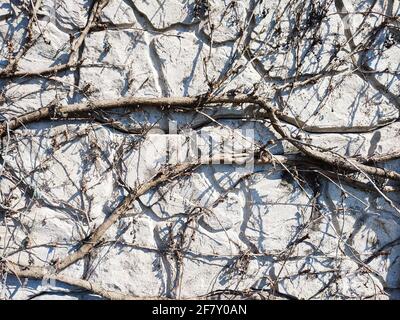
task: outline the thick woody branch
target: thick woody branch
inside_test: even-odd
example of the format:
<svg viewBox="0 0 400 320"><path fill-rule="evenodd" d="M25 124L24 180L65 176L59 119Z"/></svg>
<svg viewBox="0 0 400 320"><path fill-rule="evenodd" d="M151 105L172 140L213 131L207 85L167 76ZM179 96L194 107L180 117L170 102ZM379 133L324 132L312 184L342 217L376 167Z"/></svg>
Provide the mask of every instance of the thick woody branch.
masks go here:
<svg viewBox="0 0 400 320"><path fill-rule="evenodd" d="M255 101L255 97L244 96L230 97L226 96L209 98L206 99L201 96L199 97L175 97L157 98L131 97L108 100L101 100L63 106L50 105L22 115L8 121L0 124L0 137L6 136L8 130L14 130L22 126L32 123L44 120L54 119L58 120L72 118L84 115L90 115L97 110L108 110L118 108L136 108L140 106L149 107L172 108L194 108L212 104L232 103L233 104L251 103Z"/></svg>
<svg viewBox="0 0 400 320"><path fill-rule="evenodd" d="M273 127L280 135L294 146L300 151L311 158L339 169L355 172L361 171L369 175L393 180L400 181L400 174L393 171L361 164L354 160L342 157L332 152L322 152L313 147L305 145L304 143L291 137L289 132L283 127L276 115L276 111L267 104L261 100L257 102L268 112L271 123Z"/></svg>
<svg viewBox="0 0 400 320"><path fill-rule="evenodd" d="M14 130L24 125L35 122L47 119L66 119L76 117L83 114L90 117L97 110L106 110L118 108L136 108L140 106L167 108L188 108L195 109L204 106L227 103L237 105L245 103L254 103L267 112L267 116L270 120L273 127L281 136L292 144L301 152L317 161L327 164L336 168L353 172L362 171L369 175L393 180L400 181L400 174L396 172L360 163L352 159L344 158L332 152L321 152L316 148L308 146L298 140L292 138L287 130L283 127L279 118L280 112L272 107L264 101L254 96L242 95L236 96L225 96L207 97L203 96L193 97L168 97L160 98L130 97L111 100L102 100L77 104L62 106L51 105L23 115L5 122L0 125L0 137L5 136L10 130ZM286 116L283 120L287 120Z"/></svg>
<svg viewBox="0 0 400 320"><path fill-rule="evenodd" d="M27 278L41 280L48 280L52 279L69 285L81 288L88 291L92 293L111 300L164 300L160 297L139 297L118 292L107 290L101 287L102 286L87 280L79 279L59 274L52 274L44 268L38 268L32 269L32 267L25 266L21 266L11 262L6 262L6 272L15 276L19 278Z"/></svg>
<svg viewBox="0 0 400 320"><path fill-rule="evenodd" d="M119 108L155 107L169 109L187 109L194 110L197 108L206 106L209 107L221 104L229 104L238 105L246 103L253 103L259 104L256 97L244 95L236 96L220 96L205 98L203 96L191 97L168 97L158 98L136 97L129 97L116 99L92 101L76 104L62 106L50 105L14 118L0 124L0 137L7 135L7 130L11 131L28 124L45 120L57 120L83 118L91 117L96 110L107 110ZM375 126L341 127L325 127L308 125L299 118L287 115L276 109L275 114L278 119L299 128L303 131L313 133L363 133L373 131L389 124L393 122L393 119ZM241 114L222 111L218 114L211 116L215 119L231 118L244 119L267 119L269 115L261 110L254 111L253 107L249 107ZM207 120L194 125L198 127L211 121Z"/></svg>
<svg viewBox="0 0 400 320"><path fill-rule="evenodd" d="M76 251L66 257L56 264L56 269L60 271L68 267L88 254L102 238L110 227L129 210L136 199L152 189L164 183L181 176L198 166L188 163L184 163L172 167L168 167L161 171L156 175L151 180L131 191L129 195L126 196L122 202L104 222L85 240L83 245Z"/></svg>

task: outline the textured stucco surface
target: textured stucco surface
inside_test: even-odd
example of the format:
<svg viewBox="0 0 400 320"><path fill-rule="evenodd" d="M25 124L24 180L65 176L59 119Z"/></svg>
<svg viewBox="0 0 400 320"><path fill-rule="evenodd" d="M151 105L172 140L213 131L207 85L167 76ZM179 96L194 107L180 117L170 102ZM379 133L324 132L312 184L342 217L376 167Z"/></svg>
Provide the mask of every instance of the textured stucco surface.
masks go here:
<svg viewBox="0 0 400 320"><path fill-rule="evenodd" d="M91 100L114 99L124 96L160 97L193 96L207 92L210 81L218 82L232 66L236 71L227 75L217 91L247 93L257 87L257 94L313 127L328 128L327 132L301 132L293 126L286 125L292 132L301 134L307 142L326 148L332 148L341 155L364 158L399 151L399 95L400 31L397 21L379 31L365 56L368 66L377 72L364 76L354 71L350 43L360 44L385 17L377 12L398 15L398 1L343 1L349 12L366 11L374 4L372 13L352 17L353 39L349 41L335 1L244 1L213 0L208 1L178 0L157 1L110 0L100 15L99 26L88 33L78 54L83 64L63 72L38 77L0 78L0 118L5 120L47 105L56 99L61 105ZM106 289L137 296L192 297L227 289L246 292L253 298L388 299L399 299L400 271L400 214L377 192L363 190L334 179L326 179L313 171L305 172L300 184L279 165L256 165L252 173L229 164L201 166L190 174L149 192L139 198L125 216L110 228L102 241L88 256L62 271L63 275L90 280ZM79 120L37 122L16 130L12 139L3 138L1 153L8 170L0 164L0 258L26 265L48 266L75 249L113 210L129 191L121 185L133 188L151 179L167 162L167 148L174 144L182 151L188 148L186 138L170 133L171 121L179 130L201 123L205 125L198 129L205 146L210 139L248 142L246 135L253 130L256 145L276 141L267 148L276 155L293 152L293 147L277 138L268 121L234 119L251 105L233 106L226 104L216 108L186 113L158 108L116 109L107 115L134 132L151 128L148 134L129 134L95 121ZM43 34L19 61L18 70L35 71L67 62L71 38L86 26L92 2L88 0L44 0L32 28L33 34ZM0 297L14 299L96 299L100 297L65 284L18 278L4 273L0 287ZM28 18L19 1L2 1L0 5L0 68L4 68L10 52L23 46ZM317 16L319 6L327 8L322 24L301 35L302 30L293 31L293 25L311 23L310 12ZM289 81L305 81L314 75L313 82L292 88L284 85ZM399 159L382 164L387 168L400 171ZM206 122L217 113L224 113L232 116ZM400 203L399 192L387 194L394 203ZM344 47L332 62L331 58L339 43ZM280 16L280 33L273 32ZM187 239L180 243L183 231Z"/></svg>

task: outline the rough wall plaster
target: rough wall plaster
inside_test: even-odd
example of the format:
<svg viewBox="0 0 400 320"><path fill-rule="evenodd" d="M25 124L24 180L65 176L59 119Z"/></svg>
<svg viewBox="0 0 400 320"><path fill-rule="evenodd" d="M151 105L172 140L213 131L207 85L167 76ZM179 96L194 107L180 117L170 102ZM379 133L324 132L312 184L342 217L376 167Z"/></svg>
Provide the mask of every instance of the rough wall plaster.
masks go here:
<svg viewBox="0 0 400 320"><path fill-rule="evenodd" d="M378 71L365 76L354 71L351 43L360 44L385 17L379 14L355 15L352 24L353 38L349 42L338 9L338 1L186 1L180 0L154 1L110 0L101 13L97 25L89 31L79 52L80 66L59 73L36 77L0 78L0 117L8 119L47 105L55 99L59 104L70 104L95 99L114 99L124 96L191 96L207 92L210 82L220 82L217 92L248 93L253 90L289 115L295 115L309 126L336 129L323 133L301 132L293 126L288 126L294 134L302 134L309 142L350 157L367 157L398 152L399 131L398 126L399 106L393 96L398 96L399 41L397 19L390 27L382 28L362 57L366 65ZM300 184L279 165L256 165L251 175L228 163L202 166L190 174L145 194L135 201L129 212L109 229L102 241L88 256L62 271L63 275L92 281L105 289L136 296L191 297L231 289L243 297L259 298L376 299L398 298L400 259L400 220L395 210L377 193L319 176L311 168ZM150 179L166 164L166 148L177 141L169 131L171 120L180 130L205 121L223 111L232 118L210 121L200 130L216 140L240 139L247 128L254 130L256 144L265 144L278 137L267 121L234 119L248 106L221 105L218 110L205 108L202 112L185 113L157 108L117 109L107 114L127 130L151 130L147 135L129 134L95 121L41 121L16 130L12 140L3 138L0 171L0 258L22 264L48 267L73 250L112 212L129 190ZM93 1L45 0L36 14L38 19L32 26L33 34L41 35L20 61L17 70L34 71L68 62L70 43L86 27ZM29 279L19 281L11 274L3 273L0 296L7 299L96 299L101 297L67 284ZM23 47L29 17L22 0L0 4L0 68L6 68L8 58ZM374 2L373 11L399 16L396 1L345 1L347 11L367 11ZM272 154L281 155L294 150L285 142L277 141L268 147ZM398 159L384 165L398 171ZM293 88L285 85L290 82L305 82L311 82ZM400 200L397 191L388 195L395 202ZM311 32L295 28L311 24ZM343 48L332 60L332 55L340 44ZM176 145L185 150L185 138ZM364 128L382 126L371 132ZM188 237L182 243L182 232Z"/></svg>

